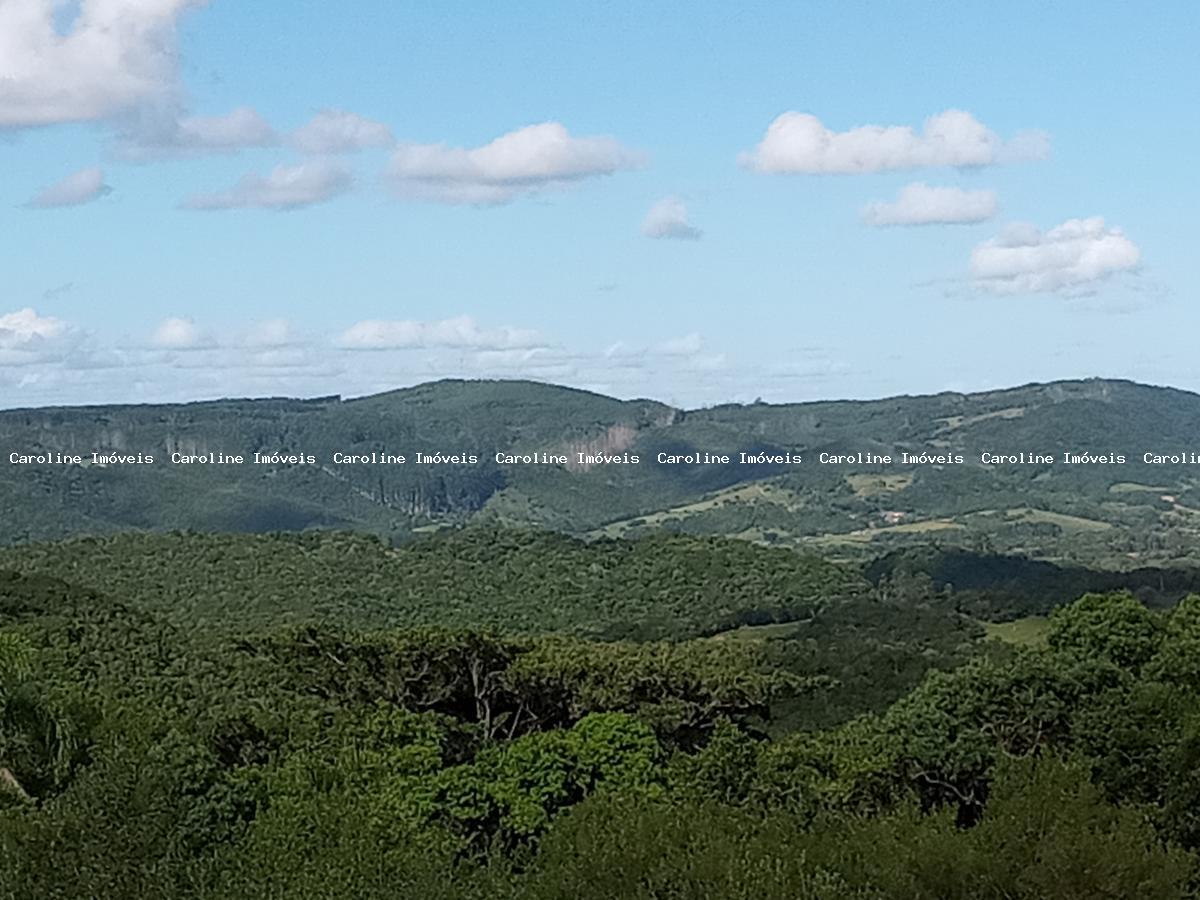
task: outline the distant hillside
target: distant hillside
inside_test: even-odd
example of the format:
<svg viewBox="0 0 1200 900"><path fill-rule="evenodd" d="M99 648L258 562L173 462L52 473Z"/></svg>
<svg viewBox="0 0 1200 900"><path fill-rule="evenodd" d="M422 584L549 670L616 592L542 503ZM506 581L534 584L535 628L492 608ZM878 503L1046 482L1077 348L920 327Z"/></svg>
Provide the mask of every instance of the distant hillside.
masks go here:
<svg viewBox="0 0 1200 900"><path fill-rule="evenodd" d="M512 530L467 529L414 542L396 550L369 536L341 533L260 536L179 534L122 536L0 549L0 570L67 580L160 615L183 628L235 632L301 623L332 622L361 629L424 626L499 628L524 633L566 632L588 637L652 639L704 636L739 626L786 622L811 616L829 604L865 592L866 584L856 572L815 557L728 540L664 536L638 541L585 542L559 535Z"/></svg>
<svg viewBox="0 0 1200 900"><path fill-rule="evenodd" d="M233 400L187 404L0 411L0 542L110 533L129 529L263 532L331 528L364 530L393 538L468 520L539 526L579 535L621 535L655 531L732 535L771 544L806 545L847 558L916 541L1132 566L1192 557L1200 529L1197 465L1144 465L1144 452L1189 453L1200 430L1200 395L1120 381L1088 380L1035 385L993 392L779 405L757 403L684 411L651 401L621 401L588 392L528 382L445 381L353 400ZM1125 465L982 465L982 453L1125 455ZM175 453L276 454L304 458L304 464L172 465L166 460ZM8 453L86 455L85 465L12 465ZM659 452L678 456L706 452L732 455L728 465L658 465ZM338 464L333 454L372 454L406 455L406 465ZM891 464L817 464L821 454L891 454ZM153 466L89 465L91 453L155 456ZM496 452L564 456L567 464L497 464ZM962 464L899 463L901 453L964 457ZM804 457L802 463L737 464L737 454ZM579 456L639 456L637 465L580 463ZM414 464L415 453L475 459L465 463Z"/></svg>

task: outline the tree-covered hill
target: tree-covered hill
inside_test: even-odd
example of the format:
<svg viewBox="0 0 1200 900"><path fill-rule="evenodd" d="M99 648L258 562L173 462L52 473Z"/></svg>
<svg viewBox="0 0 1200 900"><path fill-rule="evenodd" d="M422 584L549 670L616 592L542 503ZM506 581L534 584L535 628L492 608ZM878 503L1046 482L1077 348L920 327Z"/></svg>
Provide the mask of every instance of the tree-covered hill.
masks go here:
<svg viewBox="0 0 1200 900"><path fill-rule="evenodd" d="M550 533L473 528L418 540L395 550L372 536L338 532L263 535L131 534L0 549L0 569L69 580L165 617L183 627L203 627L235 632L283 623L338 622L362 629L422 625L501 628L528 633L560 632L608 638L691 637L740 626L797 620L863 591L865 584L855 571L812 557L727 539L661 536L645 540L588 542Z"/></svg>
<svg viewBox="0 0 1200 900"><path fill-rule="evenodd" d="M733 536L854 557L935 537L949 544L1119 567L1192 559L1200 524L1194 465L1143 463L1145 452L1187 453L1200 425L1200 395L1120 381L1091 380L1043 384L993 392L778 405L760 403L681 411L652 401L621 401L587 392L528 382L445 381L353 400L233 400L174 405L37 409L0 411L0 499L8 513L0 522L0 543L108 533L130 529L258 532L351 528L400 540L416 531L474 520L608 536L660 531ZM13 465L7 453L93 453L155 456L154 465ZM1125 455L1125 464L982 464L983 453ZM171 465L171 453L291 456L293 461L223 465ZM657 454L728 453L729 464L661 465ZM891 454L893 463L818 463L822 454ZM335 452L362 457L373 453L406 456L405 465L334 462ZM566 464L497 463L495 453L565 457ZM579 464L579 454L639 457L639 464ZM900 454L962 457L962 463L900 462ZM417 452L459 458L454 463L416 464ZM756 465L738 465L739 453L778 458Z"/></svg>

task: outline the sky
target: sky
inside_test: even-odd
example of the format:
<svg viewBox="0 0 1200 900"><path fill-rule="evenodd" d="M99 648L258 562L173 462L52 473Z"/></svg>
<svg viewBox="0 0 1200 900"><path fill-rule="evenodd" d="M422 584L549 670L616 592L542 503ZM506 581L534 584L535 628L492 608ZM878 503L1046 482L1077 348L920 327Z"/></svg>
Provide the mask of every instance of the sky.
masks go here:
<svg viewBox="0 0 1200 900"><path fill-rule="evenodd" d="M231 396L361 395L441 378L527 378L688 406L760 399L775 402L989 389L1060 378L1117 377L1200 390L1196 254L1200 126L1200 3L1165 0L1148 8L1122 2L898 3L453 3L178 0L0 0L0 406L194 400Z"/></svg>

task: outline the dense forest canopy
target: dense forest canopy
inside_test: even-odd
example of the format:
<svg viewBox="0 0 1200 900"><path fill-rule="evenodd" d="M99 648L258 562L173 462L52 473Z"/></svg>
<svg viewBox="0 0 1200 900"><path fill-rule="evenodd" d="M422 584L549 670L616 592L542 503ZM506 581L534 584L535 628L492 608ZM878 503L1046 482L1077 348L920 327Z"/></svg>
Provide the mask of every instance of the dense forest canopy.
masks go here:
<svg viewBox="0 0 1200 900"><path fill-rule="evenodd" d="M554 534L486 528L465 530L392 548L370 535L319 532L249 536L184 533L123 535L0 549L0 568L66 577L164 613L185 627L242 629L287 621L333 620L361 628L410 625L489 626L524 632L562 632L605 637L682 637L718 632L737 625L796 620L839 598L862 591L866 584L855 570L814 557L737 541L660 536L641 541L586 542Z"/></svg>
<svg viewBox="0 0 1200 900"><path fill-rule="evenodd" d="M1077 582L1042 584L1050 616L1011 619L1012 582L995 594L974 583L961 595L910 561L867 571L732 540L678 537L586 543L552 534L467 529L397 548L357 535L129 535L14 548L0 555L0 898L812 897L1191 897L1200 856L1200 595L1149 607L1121 590L1067 597Z"/></svg>

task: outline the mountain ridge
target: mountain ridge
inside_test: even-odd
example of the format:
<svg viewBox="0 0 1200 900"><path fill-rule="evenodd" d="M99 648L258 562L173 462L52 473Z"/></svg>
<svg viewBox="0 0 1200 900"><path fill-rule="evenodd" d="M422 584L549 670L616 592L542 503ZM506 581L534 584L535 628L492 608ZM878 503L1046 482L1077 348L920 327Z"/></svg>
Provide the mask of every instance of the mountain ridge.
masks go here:
<svg viewBox="0 0 1200 900"><path fill-rule="evenodd" d="M541 382L449 379L361 397L234 399L190 403L38 408L0 411L0 499L11 513L0 526L0 543L125 530L273 531L327 528L371 531L398 540L419 531L472 521L540 527L578 535L630 536L657 530L726 535L853 555L910 540L960 541L1095 563L1099 557L1138 564L1190 554L1183 541L1200 529L1200 467L1143 464L1142 452L1187 450L1200 430L1200 395L1180 389L1096 378L1039 383L975 393L945 392L867 400L732 404L684 410L649 399L627 400ZM12 465L8 452L154 455L149 467ZM169 462L171 453L287 456L310 464L179 465ZM984 451L1054 456L1051 466L984 464ZM563 464L531 466L498 462L495 453L555 455ZM1062 452L1127 459L1122 465L1065 465L1057 460ZM341 464L336 454L363 459L382 452L407 456L406 465ZM658 459L688 459L706 453L730 458L719 465L665 465ZM414 465L416 452L459 459L452 465ZM625 457L622 465L584 464L578 453ZM900 465L901 455L934 461L922 466ZM739 460L759 455L771 461L755 466ZM823 454L850 462L824 466Z"/></svg>
<svg viewBox="0 0 1200 900"><path fill-rule="evenodd" d="M116 410L155 408L193 408L226 404L258 404L281 403L311 406L352 404L400 397L441 387L462 386L475 388L500 385L548 390L606 400L622 404L651 404L686 413L727 408L764 407L781 408L827 404L871 404L897 400L915 400L949 398L970 399L1017 393L1028 390L1070 386L1113 385L1170 392L1200 398L1200 392L1165 384L1153 384L1132 379L1106 376L1081 377L1028 382L1014 386L965 391L946 390L942 391L891 394L874 397L832 397L806 400L782 401L720 402L691 407L678 406L643 396L624 399L588 389L532 379L444 378L367 394L355 395L331 394L302 397L285 395L247 396L230 396L181 401L124 402L0 407L0 415L46 411L111 409Z"/></svg>

